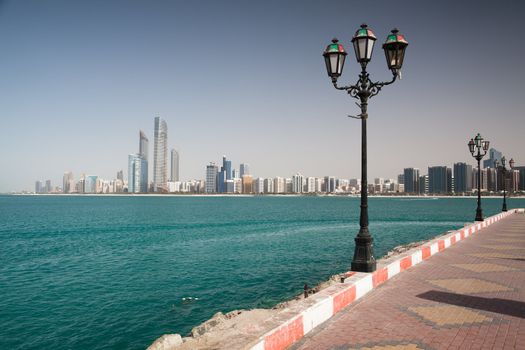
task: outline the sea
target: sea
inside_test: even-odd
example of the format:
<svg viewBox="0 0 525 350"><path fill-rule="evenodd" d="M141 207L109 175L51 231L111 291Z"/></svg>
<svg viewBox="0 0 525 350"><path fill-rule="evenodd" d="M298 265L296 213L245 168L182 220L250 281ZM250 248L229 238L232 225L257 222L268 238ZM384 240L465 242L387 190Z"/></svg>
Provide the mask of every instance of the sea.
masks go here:
<svg viewBox="0 0 525 350"><path fill-rule="evenodd" d="M302 292L305 283L313 286L334 274L348 271L353 256L354 238L359 228L359 198L342 196L59 196L48 195L21 196L7 195L0 198L0 349L144 349L164 333L188 334L192 328L220 311L225 312L237 309L269 308ZM415 198L401 197L383 198L369 197L370 230L374 238L375 255L379 258L396 246L426 239L461 227L475 219L476 198ZM501 211L502 198L482 198L485 217ZM508 208L525 207L525 199L509 198Z"/></svg>

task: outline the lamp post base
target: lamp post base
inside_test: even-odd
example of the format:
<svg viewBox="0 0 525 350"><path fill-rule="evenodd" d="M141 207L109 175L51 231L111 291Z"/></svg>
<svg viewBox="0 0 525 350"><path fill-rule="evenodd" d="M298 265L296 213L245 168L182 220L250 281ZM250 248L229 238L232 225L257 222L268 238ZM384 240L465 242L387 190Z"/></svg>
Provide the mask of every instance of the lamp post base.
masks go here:
<svg viewBox="0 0 525 350"><path fill-rule="evenodd" d="M476 212L476 216L475 221L484 221L483 217L482 210L481 208L477 208Z"/></svg>
<svg viewBox="0 0 525 350"><path fill-rule="evenodd" d="M358 272L374 272L376 269L376 261L373 254L373 239L370 235L362 236L358 235L355 239L356 246L353 260L351 264L351 270Z"/></svg>

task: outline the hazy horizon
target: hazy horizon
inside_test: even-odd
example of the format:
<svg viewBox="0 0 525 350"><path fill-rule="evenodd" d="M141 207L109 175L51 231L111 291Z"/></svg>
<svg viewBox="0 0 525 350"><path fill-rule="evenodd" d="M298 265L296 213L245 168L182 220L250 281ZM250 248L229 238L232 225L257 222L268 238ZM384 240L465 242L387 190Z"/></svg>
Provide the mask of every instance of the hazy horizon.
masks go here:
<svg viewBox="0 0 525 350"><path fill-rule="evenodd" d="M407 167L417 167L425 174L428 166L465 162L475 165L466 145L469 139L479 132L496 148L519 165L525 165L523 110L525 106L523 57L525 49L521 44L523 3L506 0L498 2L474 1L427 3L412 1L362 3L345 1L304 2L202 1L194 3L171 1L83 1L0 1L0 75L0 146L3 164L0 174L0 192L33 190L35 181L51 179L53 186L61 186L64 171L73 171L76 180L82 172L112 180L121 169L127 179L127 155L138 152L139 129L149 138L150 164L153 158L153 118L159 115L168 123L168 148L178 149L181 180L203 179L208 162L220 163L225 154L237 169L240 163L248 163L254 177L289 177L298 172L306 176L360 178L360 122L345 116L358 113L355 100L334 89L326 73L322 53L333 36L338 37L348 53L340 84L355 83L359 69L349 40L362 22L367 22L378 38L368 70L373 80L390 79L381 45L392 27L397 27L409 41L401 80L383 89L369 104L368 137L369 183L376 177L395 178Z"/></svg>

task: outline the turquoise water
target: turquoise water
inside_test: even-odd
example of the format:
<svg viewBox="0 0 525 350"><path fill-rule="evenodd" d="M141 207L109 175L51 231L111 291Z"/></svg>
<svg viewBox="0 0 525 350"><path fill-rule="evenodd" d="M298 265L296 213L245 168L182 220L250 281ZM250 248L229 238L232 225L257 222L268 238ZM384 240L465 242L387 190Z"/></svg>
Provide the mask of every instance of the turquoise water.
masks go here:
<svg viewBox="0 0 525 350"><path fill-rule="evenodd" d="M344 197L212 197L0 196L0 349L143 349L163 333L188 333L192 327L209 318L216 312L242 308L269 307L301 292L304 282L313 285L333 274L348 270L353 252L353 238L358 231L359 199ZM438 199L370 198L370 229L375 238L375 256L381 256L394 246L430 238L474 219L475 199L460 198ZM501 198L483 200L484 215L499 213ZM509 199L509 207L525 207L525 199ZM182 305L181 297L198 297L198 301Z"/></svg>

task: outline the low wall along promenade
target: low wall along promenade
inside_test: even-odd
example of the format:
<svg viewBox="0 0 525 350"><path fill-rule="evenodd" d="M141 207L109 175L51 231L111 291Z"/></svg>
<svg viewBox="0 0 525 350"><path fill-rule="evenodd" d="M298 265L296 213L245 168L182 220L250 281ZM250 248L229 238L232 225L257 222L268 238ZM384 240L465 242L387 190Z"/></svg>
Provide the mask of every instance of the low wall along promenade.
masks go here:
<svg viewBox="0 0 525 350"><path fill-rule="evenodd" d="M304 336L346 307L364 296L369 292L398 274L478 232L510 215L517 213L524 213L524 209L515 209L489 217L481 222L477 222L467 225L463 228L438 237L397 255L388 257L377 261L377 270L372 273L350 272L346 273L342 281L323 289L307 298L285 304L283 308L273 309L267 313L257 310L238 312L236 316L216 329L210 327L209 332L195 337L181 338L177 335L166 335L160 338L148 348L152 350L221 348L226 349L275 350L285 349L299 340ZM247 317L250 313L254 313L255 317Z"/></svg>

